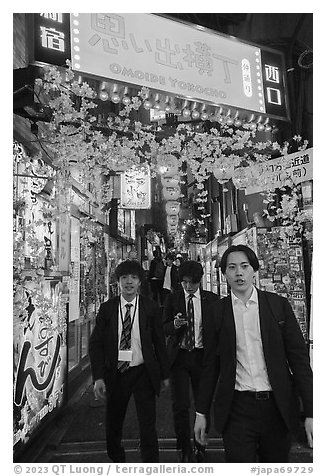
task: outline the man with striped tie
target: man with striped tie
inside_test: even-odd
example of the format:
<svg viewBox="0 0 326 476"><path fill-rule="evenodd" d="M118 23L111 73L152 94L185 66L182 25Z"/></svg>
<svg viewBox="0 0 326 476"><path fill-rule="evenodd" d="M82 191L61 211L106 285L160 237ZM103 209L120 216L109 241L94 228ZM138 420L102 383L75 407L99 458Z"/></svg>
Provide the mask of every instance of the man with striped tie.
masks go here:
<svg viewBox="0 0 326 476"><path fill-rule="evenodd" d="M160 393L161 381L167 386L169 369L160 309L157 303L146 297L139 294L139 287L144 276L142 268L138 261L128 260L119 264L115 271L120 290L120 295L112 298L101 305L96 319L96 323L90 339L89 348L89 353L94 384L94 393L97 398L106 398L106 425L107 453L113 462L126 462L125 453L121 443L123 423L130 398L133 393L137 412L139 427L142 462L154 463L159 461L159 453L156 429L156 396Z"/></svg>
<svg viewBox="0 0 326 476"><path fill-rule="evenodd" d="M205 447L194 440L194 448L192 448L189 416L190 404L190 383L194 399L196 403L202 367L202 361L207 338L208 318L207 311L209 304L217 300L218 296L211 292L200 289L201 280L203 275L203 269L200 263L195 261L185 261L180 265L179 276L183 289L172 293L167 298L164 304L163 319L164 330L167 337L167 346L171 367L171 384L173 417L180 462L204 462Z"/></svg>

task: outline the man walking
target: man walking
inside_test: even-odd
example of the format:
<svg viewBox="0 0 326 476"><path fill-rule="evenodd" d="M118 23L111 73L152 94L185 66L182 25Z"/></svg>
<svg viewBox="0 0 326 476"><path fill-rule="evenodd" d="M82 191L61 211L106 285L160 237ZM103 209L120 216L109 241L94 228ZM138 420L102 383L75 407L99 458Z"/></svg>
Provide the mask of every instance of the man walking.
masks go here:
<svg viewBox="0 0 326 476"><path fill-rule="evenodd" d="M121 443L123 423L131 393L134 397L139 425L142 462L154 463L159 461L159 454L156 430L156 397L159 393L162 379L167 387L168 370L168 360L159 304L137 293L144 275L141 265L136 261L129 260L119 264L115 271L121 294L109 300L101 305L96 319L96 324L91 336L89 346L89 353L94 384L94 393L97 398L106 398L106 425L107 453L113 462L125 462L125 453Z"/></svg>
<svg viewBox="0 0 326 476"><path fill-rule="evenodd" d="M299 408L294 386L301 397L305 417L305 427L308 443L312 448L312 375L307 348L297 321L288 300L276 294L258 290L253 284L254 274L260 268L256 254L246 245L236 245L227 249L222 257L220 266L231 288L231 295L223 299L217 305L210 307L209 313L214 323L209 333L203 366L202 377L196 409L195 436L203 445L206 440L206 415L208 415L213 393L217 382L214 405L215 425L218 432L222 434L227 462L270 462L287 463L291 446L291 430L296 432L299 422Z"/></svg>
<svg viewBox="0 0 326 476"><path fill-rule="evenodd" d="M176 257L172 253L168 253L165 259L166 263L163 282L163 303L168 295L172 292L176 290L180 287L181 289L177 267L173 263Z"/></svg>
<svg viewBox="0 0 326 476"><path fill-rule="evenodd" d="M203 273L202 265L195 261L184 261L180 267L179 275L183 289L168 296L165 302L163 314L164 330L167 337L167 345L171 368L171 384L173 417L180 462L190 462L194 460L193 450L191 442L191 434L189 417L190 401L190 382L194 398L196 404L202 365L203 353L207 338L208 321L210 317L207 313L208 305L217 300L217 294L199 289ZM205 446L194 441L195 458L197 462L203 462Z"/></svg>

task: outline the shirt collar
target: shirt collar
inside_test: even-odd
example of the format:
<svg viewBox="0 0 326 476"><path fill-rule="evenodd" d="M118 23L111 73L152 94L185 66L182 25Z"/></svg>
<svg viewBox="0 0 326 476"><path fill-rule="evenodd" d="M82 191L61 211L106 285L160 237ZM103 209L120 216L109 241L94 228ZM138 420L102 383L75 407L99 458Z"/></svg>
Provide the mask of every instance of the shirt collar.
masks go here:
<svg viewBox="0 0 326 476"><path fill-rule="evenodd" d="M128 303L133 305L134 307L136 304L137 295L136 294L135 298L131 301L130 302L125 299L121 294L120 296L121 302L121 306L122 308L128 304Z"/></svg>
<svg viewBox="0 0 326 476"><path fill-rule="evenodd" d="M258 303L258 295L257 290L255 286L253 286L252 294L251 295L247 302L253 302ZM232 290L231 291L231 295L232 303L235 304L241 301L242 303L241 299L240 299L234 294Z"/></svg>
<svg viewBox="0 0 326 476"><path fill-rule="evenodd" d="M193 293L194 298L195 297L200 298L200 289L199 287L195 293ZM192 293L188 293L188 292L184 290L185 297L186 299L190 297L188 296Z"/></svg>

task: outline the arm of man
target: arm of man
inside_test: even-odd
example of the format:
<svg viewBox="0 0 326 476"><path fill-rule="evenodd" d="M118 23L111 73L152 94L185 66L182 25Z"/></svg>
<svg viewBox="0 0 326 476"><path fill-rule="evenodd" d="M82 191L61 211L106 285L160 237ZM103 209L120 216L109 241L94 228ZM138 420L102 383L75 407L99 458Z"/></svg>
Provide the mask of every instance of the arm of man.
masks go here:
<svg viewBox="0 0 326 476"><path fill-rule="evenodd" d="M305 423L305 427L308 443L312 448L312 428L313 406L313 376L310 364L309 353L300 328L291 306L287 299L283 299L283 310L285 317L285 323L283 331L283 337L285 345L286 354L296 387L302 400L304 414L306 418Z"/></svg>
<svg viewBox="0 0 326 476"><path fill-rule="evenodd" d="M164 382L169 378L169 360L166 345L164 332L163 328L161 310L155 302L155 308L151 312L152 339L155 351L156 356L160 366L161 374L161 378ZM165 382L164 385L167 386L169 382Z"/></svg>
<svg viewBox="0 0 326 476"><path fill-rule="evenodd" d="M96 323L89 340L89 353L91 368L92 373L94 382L100 379L104 381L105 361L104 339L105 319L105 313L106 315L104 304L102 304L98 312L96 319Z"/></svg>
<svg viewBox="0 0 326 476"><path fill-rule="evenodd" d="M218 305L217 301L213 301L210 305L207 312L210 317L208 320L206 336L204 346L204 353L200 383L196 407L196 417L194 429L195 437L198 442L204 445L206 444L206 415L209 414L214 392L218 378L219 372L218 342L219 336L219 331L221 323L221 306Z"/></svg>
<svg viewBox="0 0 326 476"><path fill-rule="evenodd" d="M175 304L175 299L176 299L175 295L171 294L169 295L168 295L164 303L163 314L163 327L165 336L175 335L177 330L174 324L175 315L177 314L177 310Z"/></svg>

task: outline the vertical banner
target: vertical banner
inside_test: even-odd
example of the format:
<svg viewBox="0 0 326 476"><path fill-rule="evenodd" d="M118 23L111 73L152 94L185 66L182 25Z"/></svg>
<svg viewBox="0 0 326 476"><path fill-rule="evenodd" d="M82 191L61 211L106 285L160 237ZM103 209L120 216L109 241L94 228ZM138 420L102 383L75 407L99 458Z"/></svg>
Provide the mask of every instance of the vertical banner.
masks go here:
<svg viewBox="0 0 326 476"><path fill-rule="evenodd" d="M74 217L71 217L71 228L70 232L71 238L71 273L69 291L69 322L76 320L80 317L80 223L78 219Z"/></svg>
<svg viewBox="0 0 326 476"><path fill-rule="evenodd" d="M62 405L64 398L66 363L66 333L67 327L65 305L61 298L63 285L60 277L45 279L40 283L36 284L29 280L24 286L18 286L14 298L15 303L14 324L14 425L13 433L14 441L14 451L18 452L31 437L35 431L46 417Z"/></svg>
<svg viewBox="0 0 326 476"><path fill-rule="evenodd" d="M142 165L144 166L135 167L121 174L121 200L120 207L127 209L149 209L151 206L150 172L149 166Z"/></svg>

